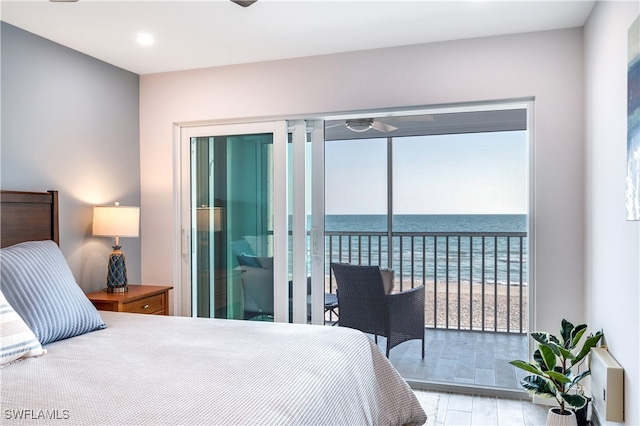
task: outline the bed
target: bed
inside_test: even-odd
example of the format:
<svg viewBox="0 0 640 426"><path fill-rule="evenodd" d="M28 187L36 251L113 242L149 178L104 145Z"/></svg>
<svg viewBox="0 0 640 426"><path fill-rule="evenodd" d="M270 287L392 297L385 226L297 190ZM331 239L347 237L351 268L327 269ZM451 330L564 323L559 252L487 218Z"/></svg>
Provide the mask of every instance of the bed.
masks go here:
<svg viewBox="0 0 640 426"><path fill-rule="evenodd" d="M63 274L68 282L70 271L58 248L57 193L21 193L1 191L1 244L2 293L37 339L34 349L19 358L6 363L0 369L1 390L0 397L3 424L163 424L394 425L426 423L426 415L412 391L370 338L356 330L334 327L147 315L96 311L77 285L59 285L58 274ZM79 321L66 318L78 314ZM60 314L59 310L68 307L69 312Z"/></svg>

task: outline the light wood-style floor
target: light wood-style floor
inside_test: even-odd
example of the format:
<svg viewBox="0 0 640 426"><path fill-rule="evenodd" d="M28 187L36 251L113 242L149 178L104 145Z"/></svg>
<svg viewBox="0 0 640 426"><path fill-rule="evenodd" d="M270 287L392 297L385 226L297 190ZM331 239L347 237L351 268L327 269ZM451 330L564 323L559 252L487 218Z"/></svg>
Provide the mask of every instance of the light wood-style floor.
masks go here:
<svg viewBox="0 0 640 426"><path fill-rule="evenodd" d="M548 407L534 404L528 399L513 399L443 392L425 391L438 394L440 397L434 425L461 425L528 426L545 425ZM427 422L432 424L433 419Z"/></svg>

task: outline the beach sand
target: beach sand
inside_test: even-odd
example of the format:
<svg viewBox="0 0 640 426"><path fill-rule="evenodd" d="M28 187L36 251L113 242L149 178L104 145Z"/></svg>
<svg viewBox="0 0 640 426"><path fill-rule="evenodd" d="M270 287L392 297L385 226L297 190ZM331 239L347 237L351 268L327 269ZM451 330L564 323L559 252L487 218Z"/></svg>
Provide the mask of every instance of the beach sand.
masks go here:
<svg viewBox="0 0 640 426"><path fill-rule="evenodd" d="M470 285L466 283L449 283L448 290L446 283L438 283L436 290L433 284L428 282L426 286L425 299L425 323L426 327L448 328L496 331L527 332L528 300L528 288L516 286L496 285L485 285L484 292L482 286L478 284ZM408 286L404 285L403 288L410 288L410 282Z"/></svg>

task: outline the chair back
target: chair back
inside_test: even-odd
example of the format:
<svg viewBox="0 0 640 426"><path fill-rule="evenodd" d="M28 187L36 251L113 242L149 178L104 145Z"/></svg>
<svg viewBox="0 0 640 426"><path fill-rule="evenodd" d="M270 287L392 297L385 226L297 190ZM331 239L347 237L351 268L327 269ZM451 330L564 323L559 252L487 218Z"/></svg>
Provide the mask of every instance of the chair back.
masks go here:
<svg viewBox="0 0 640 426"><path fill-rule="evenodd" d="M388 308L386 302L382 275L378 266L369 266L338 263L330 263L336 280L339 311L339 325L357 329L367 333L385 336L388 329L389 319Z"/></svg>

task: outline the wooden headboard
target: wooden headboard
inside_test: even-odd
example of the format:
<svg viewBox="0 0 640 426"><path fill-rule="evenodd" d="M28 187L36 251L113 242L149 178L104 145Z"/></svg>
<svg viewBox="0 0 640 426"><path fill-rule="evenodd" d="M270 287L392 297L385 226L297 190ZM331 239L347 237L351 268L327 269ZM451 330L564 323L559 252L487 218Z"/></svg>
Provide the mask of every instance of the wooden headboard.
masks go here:
<svg viewBox="0 0 640 426"><path fill-rule="evenodd" d="M58 191L38 192L31 192L9 191L1 190L0 195L0 247L5 247L25 241L42 240L52 240L59 244L58 197Z"/></svg>

